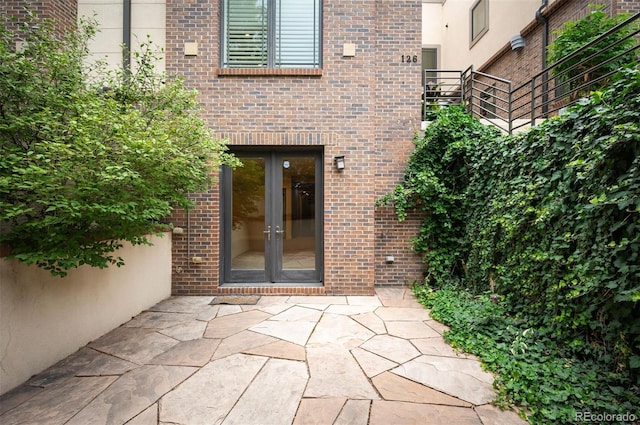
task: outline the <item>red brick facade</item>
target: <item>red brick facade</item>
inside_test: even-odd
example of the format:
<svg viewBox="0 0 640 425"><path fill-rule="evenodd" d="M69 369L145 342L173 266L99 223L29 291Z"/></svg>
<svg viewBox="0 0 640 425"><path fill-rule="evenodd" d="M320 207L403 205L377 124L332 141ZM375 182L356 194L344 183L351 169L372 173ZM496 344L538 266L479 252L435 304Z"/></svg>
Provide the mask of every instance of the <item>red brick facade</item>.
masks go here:
<svg viewBox="0 0 640 425"><path fill-rule="evenodd" d="M374 285L399 284L420 278L422 269L419 257L411 253L409 239L416 231L417 219L399 226L391 209L376 209L375 200L393 188L401 179L414 134L420 124L420 63L402 63L401 55L421 55L421 2L416 0L366 1L323 0L323 65L321 70L268 71L220 70L220 1L183 1L167 0L167 70L169 74L183 76L189 86L199 91L206 117L215 135L228 138L232 146L307 146L322 149L324 158L323 183L324 262L323 285L315 287L265 286L231 288L220 285L220 254L221 198L219 186L193 197L199 206L188 214L176 212L172 223L185 229L185 233L174 237L173 280L174 294L259 293L349 294L372 294ZM198 56L185 56L183 47L186 42L198 42ZM332 163L335 155L345 155L347 167L341 173ZM343 57L343 44L355 43L357 53L352 57ZM393 265L385 262L387 254L396 257ZM188 260L195 256L202 258L202 263L194 264Z"/></svg>
<svg viewBox="0 0 640 425"><path fill-rule="evenodd" d="M0 4L0 13L4 16L16 17L14 24L19 25L24 23L24 19L27 15L27 9L39 18L45 18L53 20L57 23L57 27L62 31L69 28L75 28L77 17L77 0L23 0L17 1L3 0Z"/></svg>

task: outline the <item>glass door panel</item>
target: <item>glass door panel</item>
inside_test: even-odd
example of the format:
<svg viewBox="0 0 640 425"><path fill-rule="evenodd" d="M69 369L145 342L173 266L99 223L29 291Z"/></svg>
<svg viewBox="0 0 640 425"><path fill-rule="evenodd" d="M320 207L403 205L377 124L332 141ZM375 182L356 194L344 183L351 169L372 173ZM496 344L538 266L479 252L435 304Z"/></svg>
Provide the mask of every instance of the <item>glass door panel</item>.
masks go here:
<svg viewBox="0 0 640 425"><path fill-rule="evenodd" d="M320 283L321 277L321 228L322 198L321 183L321 153L286 153L277 151L261 153L235 153L244 165L235 169L225 168L222 175L224 232L223 243L223 281L230 283Z"/></svg>
<svg viewBox="0 0 640 425"><path fill-rule="evenodd" d="M316 171L316 158L312 156L283 156L281 160L282 168L281 184L282 188L282 225L278 230L284 232L278 234L280 262L276 265L281 280L290 280L303 279L305 275L311 274L316 268Z"/></svg>
<svg viewBox="0 0 640 425"><path fill-rule="evenodd" d="M231 216L230 247L231 273L233 280L264 281L266 268L265 220L266 202L265 190L266 172L266 163L264 157L247 157L241 158L243 165L232 171L231 178Z"/></svg>

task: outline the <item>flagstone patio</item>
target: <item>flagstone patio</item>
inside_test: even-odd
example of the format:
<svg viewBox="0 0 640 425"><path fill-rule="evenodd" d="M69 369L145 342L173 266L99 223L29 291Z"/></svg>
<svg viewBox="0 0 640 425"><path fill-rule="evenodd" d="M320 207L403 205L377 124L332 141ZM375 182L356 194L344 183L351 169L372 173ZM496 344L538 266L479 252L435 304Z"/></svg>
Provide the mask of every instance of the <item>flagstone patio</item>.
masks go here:
<svg viewBox="0 0 640 425"><path fill-rule="evenodd" d="M210 305L211 297L171 297L97 340L0 398L0 424L29 424L232 425L266 425L295 424L343 425L436 424L516 425L525 423L514 411L501 411L490 404L494 397L492 375L484 371L475 357L457 353L443 341L442 334L446 327L432 319L407 288L378 288L376 296L264 296L254 305Z"/></svg>

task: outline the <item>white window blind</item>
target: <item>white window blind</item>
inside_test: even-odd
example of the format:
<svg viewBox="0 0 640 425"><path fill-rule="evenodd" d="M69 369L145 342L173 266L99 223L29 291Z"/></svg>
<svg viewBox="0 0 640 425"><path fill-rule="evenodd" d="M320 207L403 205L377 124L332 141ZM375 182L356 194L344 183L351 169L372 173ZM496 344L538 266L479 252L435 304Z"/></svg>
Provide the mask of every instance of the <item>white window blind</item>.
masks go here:
<svg viewBox="0 0 640 425"><path fill-rule="evenodd" d="M319 6L320 0L278 0L276 11L276 59L275 66L280 67L319 67L319 39L320 35L319 20L320 11Z"/></svg>
<svg viewBox="0 0 640 425"><path fill-rule="evenodd" d="M267 67L267 45L268 41L267 8L267 0L226 0L225 5L225 45L224 54L226 67Z"/></svg>
<svg viewBox="0 0 640 425"><path fill-rule="evenodd" d="M286 68L320 68L321 34L321 0L225 0L223 12L223 66L249 68L255 67Z"/></svg>

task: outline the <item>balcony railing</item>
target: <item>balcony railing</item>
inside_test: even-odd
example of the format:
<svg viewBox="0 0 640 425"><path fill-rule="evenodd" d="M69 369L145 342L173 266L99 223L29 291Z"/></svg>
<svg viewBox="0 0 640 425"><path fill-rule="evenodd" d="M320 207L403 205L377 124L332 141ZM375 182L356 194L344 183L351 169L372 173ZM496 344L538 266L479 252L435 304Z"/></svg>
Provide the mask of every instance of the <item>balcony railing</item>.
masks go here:
<svg viewBox="0 0 640 425"><path fill-rule="evenodd" d="M463 71L431 69L425 70L425 85L423 95L423 119L430 120L438 108L451 105L464 105L471 114L510 133L527 126L534 125L541 120L554 116L592 91L607 85L612 76L623 66L638 66L640 43L640 12L628 19L532 77L529 81L516 87L510 81L475 70L471 67Z"/></svg>

